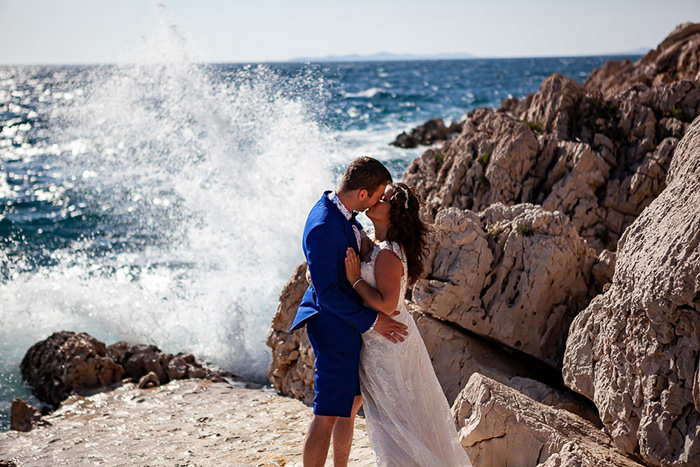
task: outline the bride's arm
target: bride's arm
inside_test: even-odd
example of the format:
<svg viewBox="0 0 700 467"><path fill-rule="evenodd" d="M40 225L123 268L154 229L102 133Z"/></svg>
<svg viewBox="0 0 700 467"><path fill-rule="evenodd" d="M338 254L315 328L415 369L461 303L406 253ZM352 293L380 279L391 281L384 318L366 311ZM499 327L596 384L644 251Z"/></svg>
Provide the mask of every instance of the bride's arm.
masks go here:
<svg viewBox="0 0 700 467"><path fill-rule="evenodd" d="M352 248L348 248L345 261L346 275L353 287L369 306L388 315L393 315L399 300L403 268L402 263L394 253L386 249L379 252L375 264L376 290L360 278L360 262L358 256Z"/></svg>

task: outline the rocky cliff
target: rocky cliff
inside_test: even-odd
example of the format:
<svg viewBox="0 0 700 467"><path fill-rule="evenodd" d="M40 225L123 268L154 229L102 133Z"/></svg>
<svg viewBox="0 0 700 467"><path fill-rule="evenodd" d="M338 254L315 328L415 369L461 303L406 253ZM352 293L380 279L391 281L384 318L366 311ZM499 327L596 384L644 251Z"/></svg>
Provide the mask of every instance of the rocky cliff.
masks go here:
<svg viewBox="0 0 700 467"><path fill-rule="evenodd" d="M539 92L519 100L514 98L504 101L499 109L478 109L469 114L459 137L427 151L410 165L402 180L418 188L428 205L427 217L432 219L439 209L450 206L479 212L497 201L506 204L531 203L542 205L546 210L562 212L568 216L588 243L600 253L603 249L614 251L622 233L665 186L665 177L675 147L684 134L689 123L700 111L700 80L697 57L700 50L700 27L694 23L680 26L657 48L637 62L612 62L594 71L584 86L556 73L542 83Z"/></svg>
<svg viewBox="0 0 700 467"><path fill-rule="evenodd" d="M536 94L504 101L499 109L476 109L468 115L458 135L425 151L406 171L402 180L416 187L427 203L423 213L435 231L425 277L409 291L410 307L427 346L438 378L453 408L463 444L478 466L497 460L496 449L527 454L532 462L521 465L626 465L641 461L653 465L693 465L700 456L700 366L700 258L697 253L700 240L700 122L692 122L700 112L700 24L679 25L657 48L636 62L611 62L593 72L584 85L556 73L545 80ZM267 344L274 349L270 377L277 390L308 400L312 394L313 353L303 332L286 333L305 286L302 264L284 290ZM605 433L590 429L587 423L605 428Z"/></svg>
<svg viewBox="0 0 700 467"><path fill-rule="evenodd" d="M676 150L666 181L667 187L625 232L620 242L612 285L605 293L596 297L585 310L576 317L569 333L564 363L564 376L567 385L595 402L607 430L620 448L628 452L640 452L643 459L651 465L689 465L700 460L700 298L700 118L696 118Z"/></svg>

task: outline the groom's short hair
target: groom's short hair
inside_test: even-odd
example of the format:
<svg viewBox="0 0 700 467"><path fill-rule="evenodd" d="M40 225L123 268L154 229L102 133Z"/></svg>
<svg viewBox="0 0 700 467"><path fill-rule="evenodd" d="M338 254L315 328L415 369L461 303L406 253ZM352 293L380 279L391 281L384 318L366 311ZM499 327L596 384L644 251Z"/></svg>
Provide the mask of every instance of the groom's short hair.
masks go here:
<svg viewBox="0 0 700 467"><path fill-rule="evenodd" d="M351 191L359 189L366 189L369 194L373 194L381 184L392 183L392 178L387 168L379 161L371 157L365 156L361 156L352 161L347 168L339 185L339 189L343 191Z"/></svg>

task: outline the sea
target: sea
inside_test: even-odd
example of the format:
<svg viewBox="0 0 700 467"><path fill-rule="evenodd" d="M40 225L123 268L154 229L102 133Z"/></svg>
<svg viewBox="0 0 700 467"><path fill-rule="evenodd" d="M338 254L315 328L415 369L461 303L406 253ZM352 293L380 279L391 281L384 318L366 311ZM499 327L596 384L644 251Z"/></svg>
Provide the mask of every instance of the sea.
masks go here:
<svg viewBox="0 0 700 467"><path fill-rule="evenodd" d="M324 190L334 188L346 164L358 155L372 155L387 164L396 180L425 147L406 150L389 145L398 134L435 117L455 122L477 107L497 107L506 97L522 97L537 90L545 77L557 72L581 82L607 60L639 57L619 56L330 63L210 64L201 62L181 36L164 27L150 37L121 64L103 65L0 66L0 430L8 430L11 401L18 397L40 406L23 380L18 366L31 345L60 330L87 332L108 345L118 341L155 344L168 353L186 351L249 380L265 383L271 355L265 344L280 292L296 266L302 262L301 235L307 212Z"/></svg>

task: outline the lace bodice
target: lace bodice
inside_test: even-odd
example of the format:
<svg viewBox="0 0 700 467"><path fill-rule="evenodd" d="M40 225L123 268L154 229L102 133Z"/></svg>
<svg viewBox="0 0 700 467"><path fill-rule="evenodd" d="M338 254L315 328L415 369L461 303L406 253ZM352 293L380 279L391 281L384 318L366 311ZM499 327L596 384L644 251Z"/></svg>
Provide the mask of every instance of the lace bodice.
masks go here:
<svg viewBox="0 0 700 467"><path fill-rule="evenodd" d="M400 298L399 302L402 303L406 292L407 284L407 265L405 253L402 247L396 242L384 241L376 244L372 252L370 261L361 263L361 277L370 285L376 289L376 278L374 272L377 257L380 251L384 249L387 249L393 252L401 261L403 268L403 272L401 282Z"/></svg>

